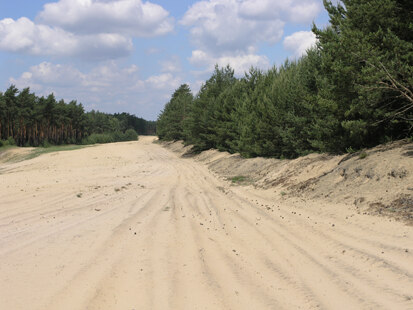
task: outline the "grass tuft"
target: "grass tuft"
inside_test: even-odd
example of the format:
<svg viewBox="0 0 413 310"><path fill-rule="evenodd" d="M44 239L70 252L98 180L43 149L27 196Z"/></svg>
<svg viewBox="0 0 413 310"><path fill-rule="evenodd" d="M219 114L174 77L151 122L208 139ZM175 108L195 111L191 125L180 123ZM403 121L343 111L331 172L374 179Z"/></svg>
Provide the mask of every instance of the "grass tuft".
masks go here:
<svg viewBox="0 0 413 310"><path fill-rule="evenodd" d="M249 176L238 175L240 176L235 176L231 178L229 178L227 179L233 183L231 184L246 185L251 184L252 182L251 178L247 177Z"/></svg>
<svg viewBox="0 0 413 310"><path fill-rule="evenodd" d="M246 181L247 179L247 177L243 176L235 176L231 178L232 183L241 183Z"/></svg>

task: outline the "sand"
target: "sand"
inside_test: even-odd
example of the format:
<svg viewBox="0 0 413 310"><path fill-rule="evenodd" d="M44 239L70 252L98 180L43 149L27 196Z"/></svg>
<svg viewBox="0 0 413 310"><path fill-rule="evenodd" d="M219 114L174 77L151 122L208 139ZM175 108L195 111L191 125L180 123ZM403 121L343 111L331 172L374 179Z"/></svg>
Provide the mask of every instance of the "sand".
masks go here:
<svg viewBox="0 0 413 310"><path fill-rule="evenodd" d="M213 161L199 158L182 158L179 154L153 142L153 137L141 137L140 141L101 145L78 150L45 154L33 159L17 162L0 162L0 309L83 310L126 309L413 309L413 227L390 218L359 213L356 205L314 197L308 200L306 195L279 194L277 185L267 186L237 185L227 180L209 165ZM213 158L229 156L214 152ZM270 169L267 174L268 183L274 171Z"/></svg>

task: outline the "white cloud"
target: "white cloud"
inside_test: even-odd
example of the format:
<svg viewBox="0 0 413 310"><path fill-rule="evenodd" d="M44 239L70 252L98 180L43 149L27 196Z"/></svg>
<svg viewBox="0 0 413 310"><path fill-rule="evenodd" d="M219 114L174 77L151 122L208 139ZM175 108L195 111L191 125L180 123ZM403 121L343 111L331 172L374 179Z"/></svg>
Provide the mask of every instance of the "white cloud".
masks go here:
<svg viewBox="0 0 413 310"><path fill-rule="evenodd" d="M307 23L313 21L314 19L321 10L321 5L320 1L312 0L281 0L277 1L271 0L245 0L240 5L240 14L245 17L253 19L281 19L285 21L290 21L296 23Z"/></svg>
<svg viewBox="0 0 413 310"><path fill-rule="evenodd" d="M196 2L185 14L180 23L185 26L191 27L190 31L192 39L197 48L210 53L218 54L234 52L236 53L245 52L251 48L255 48L258 43L263 42L276 43L281 39L283 32L284 22L279 19L268 20L244 18L240 13L240 6L242 2L235 0L211 0Z"/></svg>
<svg viewBox="0 0 413 310"><path fill-rule="evenodd" d="M207 72L212 71L216 63L219 67L224 67L230 65L234 70L237 75L242 75L246 72L248 72L251 67L257 67L263 69L269 68L270 64L269 60L266 56L251 54L226 55L219 57L213 57L204 52L200 50L194 50L189 60L192 65L199 67L207 67Z"/></svg>
<svg viewBox="0 0 413 310"><path fill-rule="evenodd" d="M261 55L257 52L261 44L275 44L282 40L285 23L307 23L315 18L321 9L320 0L204 0L197 2L189 8L179 24L189 27L192 41L195 47L190 58L190 64L200 67L208 68L205 72L212 70L215 64L222 66L229 64L233 67L237 74L242 74L252 66L267 70L271 63L266 56ZM302 45L295 48L294 52L302 46L307 47L306 41L301 40ZM194 75L203 75L198 70ZM290 49L289 39L286 46Z"/></svg>
<svg viewBox="0 0 413 310"><path fill-rule="evenodd" d="M145 82L145 85L149 86L149 88L156 89L169 89L173 90L179 87L181 81L179 78L175 77L170 73L164 73L164 74L152 76L148 78Z"/></svg>
<svg viewBox="0 0 413 310"><path fill-rule="evenodd" d="M139 71L137 65L132 65L125 67L119 67L116 62L111 61L100 65L86 72L80 70L71 65L55 64L48 62L43 62L38 65L30 67L29 71L23 72L19 78L10 78L9 82L20 89L30 87L38 96L47 95L53 92L57 98L62 98L68 101L75 99L84 104L87 109L95 108L107 112L119 112L120 102L125 112L129 112L148 119L155 119L167 100L173 92L181 83L181 79L171 73L165 73L148 77L144 79L139 76Z"/></svg>
<svg viewBox="0 0 413 310"><path fill-rule="evenodd" d="M78 85L81 81L85 80L86 76L78 70L70 66L60 65L53 65L47 62L44 62L36 66L31 67L30 71L23 73L20 79L16 80L11 78L11 82L15 84L19 87L23 87L36 85L36 89L41 85L48 85L48 87L70 87Z"/></svg>
<svg viewBox="0 0 413 310"><path fill-rule="evenodd" d="M25 17L15 20L8 18L0 20L0 50L43 56L78 57L96 61L120 58L129 55L133 48L132 37L150 37L167 34L174 29L174 20L170 17L168 12L160 6L149 2L144 3L140 0L61 0L58 2L45 4L43 11L38 15L36 23Z"/></svg>
<svg viewBox="0 0 413 310"><path fill-rule="evenodd" d="M227 0L206 0L197 2L186 12L180 23L185 26L190 27L191 36L193 42L198 49L211 53L220 55L224 53L235 53L246 52L252 48L256 48L258 44L263 42L274 44L280 41L282 37L284 26L286 22L300 23L307 23L313 20L321 10L321 6L318 0Z"/></svg>
<svg viewBox="0 0 413 310"><path fill-rule="evenodd" d="M182 70L182 66L180 58L177 56L172 56L171 58L166 60L160 61L161 69L162 72L166 73L170 72L172 73L177 72L181 72Z"/></svg>
<svg viewBox="0 0 413 310"><path fill-rule="evenodd" d="M75 56L84 58L97 60L118 58L128 55L132 50L132 42L130 38L117 34L109 34L105 33L94 35L82 35L78 36L60 29L44 25L37 25L27 18L23 17L17 20L7 18L0 21L0 50L25 53L36 55L63 56Z"/></svg>
<svg viewBox="0 0 413 310"><path fill-rule="evenodd" d="M173 18L169 17L169 12L159 5L148 2L144 3L140 0L61 0L59 2L46 4L43 11L38 15L37 20L42 23L49 25L56 26L71 32L79 34L120 33L136 37L149 37L167 34L173 30L174 26Z"/></svg>
<svg viewBox="0 0 413 310"><path fill-rule="evenodd" d="M292 34L293 35L288 36L284 39L283 44L284 48L293 52L295 57L299 57L305 54L307 49L313 46L316 42L316 36L310 31L300 31Z"/></svg>

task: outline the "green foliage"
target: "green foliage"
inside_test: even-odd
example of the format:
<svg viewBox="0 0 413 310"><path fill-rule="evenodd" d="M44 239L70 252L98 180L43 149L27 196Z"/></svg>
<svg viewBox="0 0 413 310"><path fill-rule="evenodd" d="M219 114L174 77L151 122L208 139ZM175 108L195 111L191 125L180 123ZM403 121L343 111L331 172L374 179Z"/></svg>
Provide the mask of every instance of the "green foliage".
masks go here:
<svg viewBox="0 0 413 310"><path fill-rule="evenodd" d="M11 146L8 140L0 140L0 147L4 147Z"/></svg>
<svg viewBox="0 0 413 310"><path fill-rule="evenodd" d="M7 145L16 145L16 143L13 137L8 137L7 140Z"/></svg>
<svg viewBox="0 0 413 310"><path fill-rule="evenodd" d="M134 141L138 140L138 136L137 132L133 129L127 129L124 134L124 137L125 141Z"/></svg>
<svg viewBox="0 0 413 310"><path fill-rule="evenodd" d="M413 23L413 12L408 1L384 0L374 0L364 1L346 0L334 6L330 1L323 1L329 14L331 25L325 29L312 28L319 40L318 46L322 57L322 74L325 79L323 90L321 94L322 99L337 103L337 114L334 118L339 121L331 128L341 140L334 148L335 151L341 151L350 146L361 148L365 146L371 146L384 142L384 137L391 137L395 139L406 137L412 129L413 115Z"/></svg>
<svg viewBox="0 0 413 310"><path fill-rule="evenodd" d="M231 178L232 183L241 183L247 181L248 178L244 176L235 176Z"/></svg>
<svg viewBox="0 0 413 310"><path fill-rule="evenodd" d="M217 65L214 72L209 80L207 80L194 100L189 118L186 126L190 142L194 145L194 151L200 151L212 148L217 148L225 143L225 136L219 130L220 126L225 127L230 120L230 111L231 107L224 105L225 90L233 85L236 81L233 70L229 66L219 69Z"/></svg>
<svg viewBox="0 0 413 310"><path fill-rule="evenodd" d="M90 135L83 139L81 143L85 145L92 144L99 144L110 143L115 142L114 134L106 133L94 133Z"/></svg>
<svg viewBox="0 0 413 310"><path fill-rule="evenodd" d="M356 153L358 151L354 149L350 146L351 147L346 148L346 152L350 154Z"/></svg>
<svg viewBox="0 0 413 310"><path fill-rule="evenodd" d="M159 116L157 122L157 134L160 139L168 141L180 140L185 138L184 127L189 115L193 99L193 96L189 87L187 84L183 84L176 90L172 96L171 100L166 104L164 109Z"/></svg>
<svg viewBox="0 0 413 310"><path fill-rule="evenodd" d="M81 144L85 145L94 144L101 144L117 142L128 141L135 141L138 139L138 135L134 129L128 129L124 134L120 131L115 131L103 133L93 133L82 139Z"/></svg>
<svg viewBox="0 0 413 310"><path fill-rule="evenodd" d="M48 148L52 146L53 145L49 143L48 139L45 139L41 144L42 147L44 148Z"/></svg>

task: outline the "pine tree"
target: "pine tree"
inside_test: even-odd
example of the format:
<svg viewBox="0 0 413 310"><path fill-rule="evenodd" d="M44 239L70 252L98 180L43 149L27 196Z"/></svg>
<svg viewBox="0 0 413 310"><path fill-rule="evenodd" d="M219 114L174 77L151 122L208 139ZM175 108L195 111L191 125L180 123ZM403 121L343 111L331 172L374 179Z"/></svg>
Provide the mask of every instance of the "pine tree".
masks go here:
<svg viewBox="0 0 413 310"><path fill-rule="evenodd" d="M160 114L157 121L157 133L160 139L169 141L174 140L180 140L185 138L184 125L189 115L193 99L193 96L189 87L187 84L183 84L176 90L172 96L171 100L166 104L164 110Z"/></svg>
<svg viewBox="0 0 413 310"><path fill-rule="evenodd" d="M329 1L323 1L329 14L331 26L324 29L319 29L314 26L313 30L319 40L318 46L323 60L322 66L323 74L329 82L321 94L322 102L334 102L336 118L340 121L339 126L331 129L337 137L343 137L337 146L341 145L340 150L349 146L357 148L374 145L383 141L384 137L397 138L405 136L411 128L413 105L413 51L412 28L413 12L408 1L384 0L373 0L365 1L345 0L335 6Z"/></svg>

